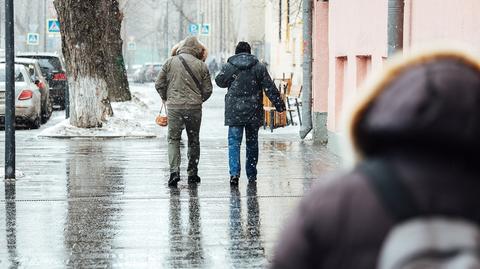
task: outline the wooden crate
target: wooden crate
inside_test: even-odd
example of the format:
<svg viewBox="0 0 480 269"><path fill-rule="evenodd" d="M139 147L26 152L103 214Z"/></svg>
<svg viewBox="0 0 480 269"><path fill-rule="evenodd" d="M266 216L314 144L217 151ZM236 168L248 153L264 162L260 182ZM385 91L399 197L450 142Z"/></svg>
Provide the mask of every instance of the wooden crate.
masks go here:
<svg viewBox="0 0 480 269"><path fill-rule="evenodd" d="M263 99L264 111L264 126L269 126L270 128L274 128L283 127L287 126L287 121L286 112L276 112L275 108L268 98L264 95ZM271 126L272 122L271 121L272 113L273 115L273 126ZM281 94L282 99L286 99L285 98L284 94Z"/></svg>

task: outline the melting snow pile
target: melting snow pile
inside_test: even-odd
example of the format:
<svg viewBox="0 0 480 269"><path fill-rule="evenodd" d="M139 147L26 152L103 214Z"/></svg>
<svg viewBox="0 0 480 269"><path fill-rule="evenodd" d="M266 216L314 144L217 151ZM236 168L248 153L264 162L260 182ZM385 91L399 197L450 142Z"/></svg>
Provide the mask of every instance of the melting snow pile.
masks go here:
<svg viewBox="0 0 480 269"><path fill-rule="evenodd" d="M15 178L17 179L24 178L25 176L24 172L23 172L19 170L15 170ZM0 178L4 178L5 176L5 167L0 167Z"/></svg>
<svg viewBox="0 0 480 269"><path fill-rule="evenodd" d="M113 116L108 118L101 128L92 128L88 129L73 127L75 126L70 125L68 118L58 124L43 131L39 136L44 137L56 137L60 138L85 137L112 138L147 138L159 136L160 128L154 123L155 113L151 111L147 105L134 95L132 101L117 103L112 103L112 107L114 112Z"/></svg>

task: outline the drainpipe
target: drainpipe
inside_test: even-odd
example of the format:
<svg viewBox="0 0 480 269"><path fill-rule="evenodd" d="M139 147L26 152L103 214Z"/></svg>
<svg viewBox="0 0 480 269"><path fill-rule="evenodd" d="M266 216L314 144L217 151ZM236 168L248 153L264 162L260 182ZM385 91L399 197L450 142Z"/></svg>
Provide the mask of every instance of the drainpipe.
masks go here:
<svg viewBox="0 0 480 269"><path fill-rule="evenodd" d="M304 56L303 63L303 81L302 104L302 113L303 124L300 130L300 135L301 139L304 139L312 129L312 0L303 0L303 43L304 41L303 52Z"/></svg>
<svg viewBox="0 0 480 269"><path fill-rule="evenodd" d="M390 56L403 48L403 39L404 17L404 10L405 0L388 0L388 56Z"/></svg>

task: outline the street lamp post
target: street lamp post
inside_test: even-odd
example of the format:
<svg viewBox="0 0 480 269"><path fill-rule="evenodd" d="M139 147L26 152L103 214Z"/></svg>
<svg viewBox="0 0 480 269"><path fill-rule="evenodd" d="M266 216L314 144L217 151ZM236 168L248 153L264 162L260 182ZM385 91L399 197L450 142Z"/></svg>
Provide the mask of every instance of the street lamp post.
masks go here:
<svg viewBox="0 0 480 269"><path fill-rule="evenodd" d="M6 81L5 104L5 179L15 179L15 70L14 59L15 55L14 50L14 0L5 0L5 45L6 67Z"/></svg>

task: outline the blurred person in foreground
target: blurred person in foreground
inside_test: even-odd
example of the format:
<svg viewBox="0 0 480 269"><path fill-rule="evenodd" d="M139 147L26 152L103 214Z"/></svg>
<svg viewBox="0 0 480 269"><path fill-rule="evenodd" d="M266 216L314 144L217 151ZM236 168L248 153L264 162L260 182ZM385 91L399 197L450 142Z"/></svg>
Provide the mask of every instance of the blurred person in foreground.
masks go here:
<svg viewBox="0 0 480 269"><path fill-rule="evenodd" d="M300 206L293 215L278 244L271 268L344 268L367 269L377 268L380 252L388 234L398 223L381 199L372 181L378 174L366 173L365 165L379 159L390 168L390 177L384 177L382 184L396 178L409 191L412 201L425 216L429 215L458 218L472 223L477 226L480 222L480 168L477 157L480 151L480 59L465 49L438 48L415 52L391 62L379 77L370 81L363 91L364 95L353 111L349 123L350 142L356 154L356 165L350 172L333 178L314 188L302 201ZM416 240L415 235L405 239L410 243ZM423 235L431 233L433 229L423 231ZM414 267L419 268L439 268L435 267ZM401 207L404 201L400 200Z"/></svg>
<svg viewBox="0 0 480 269"><path fill-rule="evenodd" d="M201 181L198 175L198 165L200 157L200 146L199 137L202 115L202 104L212 95L212 85L210 75L205 61L207 57L207 49L200 43L196 37L188 37L172 48L172 57L165 62L156 81L155 87L160 95L168 110L168 151L170 171L169 186L175 187L180 180L180 164L181 160L180 151L180 142L183 129L186 128L188 139L188 166L187 171L189 184L195 184Z"/></svg>
<svg viewBox="0 0 480 269"><path fill-rule="evenodd" d="M225 98L225 126L229 126L228 139L230 176L230 184L234 186L238 185L241 170L240 159L240 151L244 130L246 138L246 173L249 183L256 183L257 177L257 167L259 151L258 144L258 135L259 129L263 124L264 119L263 100L263 90L274 105L278 112L283 112L285 109L285 105L276 86L273 82L266 68L255 56L251 54L251 46L246 42L239 42L235 50L235 55L229 58L226 64L222 66L221 70L215 80L217 85L222 88L228 88Z"/></svg>

